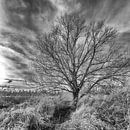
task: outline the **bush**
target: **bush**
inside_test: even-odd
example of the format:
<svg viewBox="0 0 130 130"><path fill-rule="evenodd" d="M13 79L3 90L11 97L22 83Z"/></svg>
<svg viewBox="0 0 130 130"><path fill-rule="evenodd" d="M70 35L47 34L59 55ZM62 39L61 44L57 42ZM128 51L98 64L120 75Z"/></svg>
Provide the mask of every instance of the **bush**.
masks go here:
<svg viewBox="0 0 130 130"><path fill-rule="evenodd" d="M49 129L54 127L49 123L51 122L47 122L46 117L41 116L37 111L35 108L31 107L27 107L26 109L22 109L22 108L10 111L11 112L5 113L3 115L3 121L1 122L0 129L5 129L3 130L8 129L17 128L29 130L44 130L42 129L51 130Z"/></svg>
<svg viewBox="0 0 130 130"><path fill-rule="evenodd" d="M128 93L126 92L119 92L119 93L114 95L110 97L101 104L101 106L98 106L97 109L97 118L101 120L106 123L106 125L116 130L122 130L127 129L128 125L129 125L128 112L129 105L130 99L128 99Z"/></svg>

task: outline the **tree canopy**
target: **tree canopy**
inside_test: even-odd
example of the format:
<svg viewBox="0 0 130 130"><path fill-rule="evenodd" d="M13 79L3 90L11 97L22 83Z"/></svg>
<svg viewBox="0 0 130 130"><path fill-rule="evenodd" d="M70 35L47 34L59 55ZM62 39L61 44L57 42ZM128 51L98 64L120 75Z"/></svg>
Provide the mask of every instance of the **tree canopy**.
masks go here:
<svg viewBox="0 0 130 130"><path fill-rule="evenodd" d="M51 32L41 37L38 37L36 44L37 49L39 50L39 54L36 57L35 67L36 71L39 75L43 84L52 84L53 87L59 87L62 89L73 93L75 99L81 89L85 88L85 93L89 93L95 86L101 86L110 84L115 82L119 84L123 82L122 77L127 76L129 69L130 60L127 54L127 50L128 49L117 43L118 33L113 27L105 26L104 21L92 22L87 24L84 18L77 15L65 15L58 19L56 23L52 28Z"/></svg>

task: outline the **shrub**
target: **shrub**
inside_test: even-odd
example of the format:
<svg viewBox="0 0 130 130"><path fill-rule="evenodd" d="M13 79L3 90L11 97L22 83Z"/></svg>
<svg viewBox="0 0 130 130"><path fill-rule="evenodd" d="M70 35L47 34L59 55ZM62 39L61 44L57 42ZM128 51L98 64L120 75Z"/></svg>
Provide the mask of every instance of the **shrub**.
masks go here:
<svg viewBox="0 0 130 130"><path fill-rule="evenodd" d="M3 120L0 125L0 129L12 129L16 128L18 130L18 128L22 129L31 130L44 130L42 129L51 130L49 129L54 127L49 123L51 122L47 122L46 117L41 116L36 110L34 107L27 107L26 109L22 109L22 108L10 111L11 112L5 113L4 112L3 119Z"/></svg>
<svg viewBox="0 0 130 130"><path fill-rule="evenodd" d="M128 93L126 92L119 92L119 93L114 95L110 97L102 103L102 105L97 107L97 118L101 120L107 124L105 125L107 125L112 128L116 130L122 130L127 129L127 127L129 124L128 113L129 103L130 99L128 99Z"/></svg>

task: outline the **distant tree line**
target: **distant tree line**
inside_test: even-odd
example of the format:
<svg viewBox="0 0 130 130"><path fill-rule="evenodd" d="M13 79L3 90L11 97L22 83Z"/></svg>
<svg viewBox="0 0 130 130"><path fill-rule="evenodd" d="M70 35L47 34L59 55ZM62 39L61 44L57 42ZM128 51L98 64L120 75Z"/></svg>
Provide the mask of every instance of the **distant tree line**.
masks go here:
<svg viewBox="0 0 130 130"><path fill-rule="evenodd" d="M49 91L45 90L35 91L28 90L30 91L23 90L15 91L17 90L11 91L12 90L8 91L2 90L0 92L0 96L11 96L9 97L14 96L37 96L41 94L48 94L55 95L59 93L58 91Z"/></svg>

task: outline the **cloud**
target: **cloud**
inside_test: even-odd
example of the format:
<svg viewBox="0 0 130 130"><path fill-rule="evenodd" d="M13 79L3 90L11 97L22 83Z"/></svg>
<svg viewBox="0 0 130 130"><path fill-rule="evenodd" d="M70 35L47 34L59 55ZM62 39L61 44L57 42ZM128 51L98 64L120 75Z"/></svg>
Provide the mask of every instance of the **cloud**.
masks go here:
<svg viewBox="0 0 130 130"><path fill-rule="evenodd" d="M118 42L123 45L127 47L128 51L128 55L130 56L130 31L127 31L122 33L121 32L120 37Z"/></svg>
<svg viewBox="0 0 130 130"><path fill-rule="evenodd" d="M108 22L107 23L115 27L120 28L121 31L124 31L130 28L130 8L129 10L130 5L130 1L128 0L19 0L5 0L3 3L4 10L6 15L5 15L8 20L7 23L15 28L20 29L20 30L24 28L29 29L35 31L37 31L43 28L42 31L47 30L50 26L49 22L53 22L53 21L55 17L65 13L71 13L77 11L80 13L82 13L86 16L86 20L91 20L104 19Z"/></svg>
<svg viewBox="0 0 130 130"><path fill-rule="evenodd" d="M120 40L119 38L120 43L125 44L130 47L130 0L0 0L0 28L4 28L9 29L10 27L10 31L14 31L15 29L21 33L27 34L29 32L24 30L28 30L35 33L40 31L45 32L43 31L48 31L50 28L50 24L54 21L56 17L61 15L65 13L70 13L77 12L85 15L86 17L86 21L96 20L100 20L104 19L108 25L112 26L116 28L117 28L120 33ZM7 59L11 59L15 63L12 67L19 68L20 71L22 68L20 61L13 59L9 58ZM25 71L22 71L27 74L25 75L31 75ZM17 51L22 51L19 49L17 49Z"/></svg>
<svg viewBox="0 0 130 130"><path fill-rule="evenodd" d="M130 30L130 8L129 10L130 5L130 1L128 0L80 0L80 6L81 4L80 12L85 14L83 15L85 15L87 20L97 20L101 19L102 21L102 19L106 20L107 23L113 26L118 28L120 31L124 31L129 28ZM77 0L78 3L79 0Z"/></svg>
<svg viewBox="0 0 130 130"><path fill-rule="evenodd" d="M28 29L37 31L37 28L38 30L40 24L45 22L45 20L52 20L55 15L55 14L57 11L56 7L53 4L53 3L48 0L16 0L5 0L4 4L3 4L6 14L6 16L8 20L7 24L16 28L20 29L24 28L28 28Z"/></svg>

